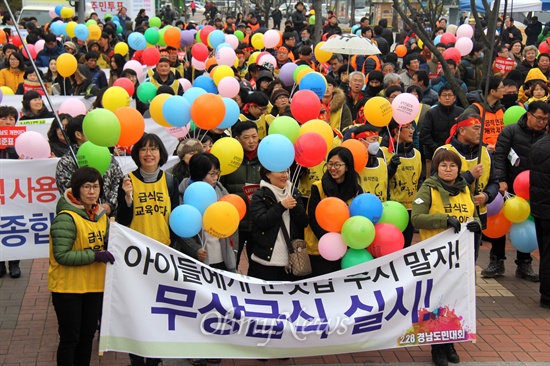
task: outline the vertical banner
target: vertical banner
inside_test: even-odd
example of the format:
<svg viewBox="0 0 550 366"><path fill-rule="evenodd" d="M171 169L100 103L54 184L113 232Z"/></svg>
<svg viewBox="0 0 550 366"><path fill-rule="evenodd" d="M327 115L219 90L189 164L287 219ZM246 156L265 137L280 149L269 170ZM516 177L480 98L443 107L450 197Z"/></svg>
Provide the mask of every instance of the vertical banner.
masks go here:
<svg viewBox="0 0 550 366"><path fill-rule="evenodd" d="M276 358L345 353L451 342L476 341L474 242L473 234L465 230L458 234L448 231L398 252L332 274L296 282L268 282L211 268L128 228L112 223L110 230L109 249L117 260L107 268L99 351L128 352L149 357L174 358Z"/></svg>

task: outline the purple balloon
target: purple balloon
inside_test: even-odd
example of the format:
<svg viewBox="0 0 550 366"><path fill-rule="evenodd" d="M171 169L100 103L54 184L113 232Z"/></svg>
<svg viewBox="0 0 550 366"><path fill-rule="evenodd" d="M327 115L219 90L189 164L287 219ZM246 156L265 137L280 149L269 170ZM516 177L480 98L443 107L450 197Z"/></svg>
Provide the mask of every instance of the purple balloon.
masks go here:
<svg viewBox="0 0 550 366"><path fill-rule="evenodd" d="M183 30L181 33L180 40L180 44L182 47L191 46L193 43L194 38L194 34L190 31L186 30Z"/></svg>
<svg viewBox="0 0 550 366"><path fill-rule="evenodd" d="M287 86L291 86L294 84L294 80L293 75L294 71L298 66L297 64L293 63L286 63L286 64L282 66L279 73L279 77L286 87Z"/></svg>
<svg viewBox="0 0 550 366"><path fill-rule="evenodd" d="M487 206L487 217L491 217L496 215L500 212L503 207L504 203L504 199L502 195L503 194L498 193L494 200L490 203Z"/></svg>

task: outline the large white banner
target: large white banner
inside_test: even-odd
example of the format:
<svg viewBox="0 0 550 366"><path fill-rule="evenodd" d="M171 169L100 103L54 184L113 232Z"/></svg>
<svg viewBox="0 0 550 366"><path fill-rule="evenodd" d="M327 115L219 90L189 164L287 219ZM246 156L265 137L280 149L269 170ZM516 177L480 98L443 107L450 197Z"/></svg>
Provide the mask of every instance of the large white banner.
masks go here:
<svg viewBox="0 0 550 366"><path fill-rule="evenodd" d="M107 267L99 351L129 352L149 357L174 358L279 358L355 352L449 342L476 341L474 246L473 234L465 230L456 235L449 231L393 254L325 276L298 282L267 282L211 268L128 228L112 223L110 230L109 249L117 261Z"/></svg>

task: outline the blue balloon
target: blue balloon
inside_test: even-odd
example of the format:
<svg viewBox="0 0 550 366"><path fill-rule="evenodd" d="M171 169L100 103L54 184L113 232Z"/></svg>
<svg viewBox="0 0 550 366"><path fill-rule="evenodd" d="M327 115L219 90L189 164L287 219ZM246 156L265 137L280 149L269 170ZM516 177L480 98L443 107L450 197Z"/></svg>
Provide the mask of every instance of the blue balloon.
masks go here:
<svg viewBox="0 0 550 366"><path fill-rule="evenodd" d="M120 22L120 18L117 16L113 16L112 20L115 22L121 23Z"/></svg>
<svg viewBox="0 0 550 366"><path fill-rule="evenodd" d="M299 90L312 90L321 100L326 92L327 88L327 83L325 78L322 74L315 72L311 72L302 77L299 84Z"/></svg>
<svg viewBox="0 0 550 366"><path fill-rule="evenodd" d="M66 36L64 37L68 37L68 32L67 34L66 27L67 23L62 23L61 26L61 35Z"/></svg>
<svg viewBox="0 0 550 366"><path fill-rule="evenodd" d="M224 118L221 123L216 127L224 129L229 128L235 124L239 119L240 114L240 110L238 104L234 100L230 98L224 97L222 99L225 105L225 114Z"/></svg>
<svg viewBox="0 0 550 366"><path fill-rule="evenodd" d="M189 238L198 234L202 227L202 216L198 209L188 204L178 205L173 211L172 209L169 219L169 223L170 227L174 232L177 235L184 238Z"/></svg>
<svg viewBox="0 0 550 366"><path fill-rule="evenodd" d="M59 5L55 7L55 13L59 16L61 16L61 11L63 8L63 6L61 5Z"/></svg>
<svg viewBox="0 0 550 366"><path fill-rule="evenodd" d="M441 42L441 39L442 35L439 35L435 37L434 41L434 45L436 45Z"/></svg>
<svg viewBox="0 0 550 366"><path fill-rule="evenodd" d="M196 98L202 95L207 93L204 89L197 87L191 87L186 91L184 92L183 97L184 98L188 101L190 105L192 105Z"/></svg>
<svg viewBox="0 0 550 366"><path fill-rule="evenodd" d="M262 139L258 148L258 157L261 164L267 169L273 172L280 172L286 170L292 165L295 156L295 152L293 144L286 136L278 134L272 134L274 135L269 135Z"/></svg>
<svg viewBox="0 0 550 366"><path fill-rule="evenodd" d="M520 223L513 223L510 228L509 235L511 244L519 251L525 253L530 253L538 248L537 241L535 226L534 221L526 220Z"/></svg>
<svg viewBox="0 0 550 366"><path fill-rule="evenodd" d="M360 31L361 27L360 24L357 24L353 26L352 25L351 32L355 34L355 32L359 29Z"/></svg>
<svg viewBox="0 0 550 366"><path fill-rule="evenodd" d="M357 36L361 36L361 29L357 29L354 34L359 35Z"/></svg>
<svg viewBox="0 0 550 366"><path fill-rule="evenodd" d="M213 30L208 36L208 43L209 41L211 47L215 49L216 48L221 44L225 42L225 34L220 30Z"/></svg>
<svg viewBox="0 0 550 366"><path fill-rule="evenodd" d="M134 32L129 35L128 40L128 44L132 49L137 50L144 50L146 47L146 40L143 34L142 34L138 32Z"/></svg>
<svg viewBox="0 0 550 366"><path fill-rule="evenodd" d="M167 122L172 125L176 127L183 127L187 125L191 120L190 111L191 106L187 100L181 96L178 95L167 98L164 102L162 108L162 113Z"/></svg>
<svg viewBox="0 0 550 366"><path fill-rule="evenodd" d="M349 207L350 211L350 216L363 216L371 220L374 225L380 220L383 210L383 206L380 200L376 195L369 193L363 193L354 198Z"/></svg>
<svg viewBox="0 0 550 366"><path fill-rule="evenodd" d="M58 21L51 23L51 31L57 36L61 35L63 31L62 28L63 23L57 22Z"/></svg>
<svg viewBox="0 0 550 366"><path fill-rule="evenodd" d="M227 47L231 48L233 47L229 44L224 42L224 43L219 44L216 48L216 52L217 52L222 48Z"/></svg>
<svg viewBox="0 0 550 366"><path fill-rule="evenodd" d="M218 94L218 90L213 80L213 79L206 75L201 75L194 80L193 85L195 87L201 88L205 90L205 91L209 93Z"/></svg>
<svg viewBox="0 0 550 366"><path fill-rule="evenodd" d="M85 41L87 40L89 35L89 31L85 24L79 24L75 27L74 31L75 35L78 40Z"/></svg>
<svg viewBox="0 0 550 366"><path fill-rule="evenodd" d="M202 215L205 211L207 207L213 203L217 202L217 196L215 191L213 187L209 184L202 181L191 183L187 188L184 193L183 202L196 208Z"/></svg>

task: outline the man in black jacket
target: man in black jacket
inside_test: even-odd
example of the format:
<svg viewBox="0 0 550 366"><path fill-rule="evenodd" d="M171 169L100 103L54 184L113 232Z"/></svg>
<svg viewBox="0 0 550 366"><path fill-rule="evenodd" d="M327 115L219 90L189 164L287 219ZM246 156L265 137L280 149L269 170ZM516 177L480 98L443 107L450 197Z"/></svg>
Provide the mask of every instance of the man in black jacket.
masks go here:
<svg viewBox="0 0 550 366"><path fill-rule="evenodd" d="M536 45L538 38L538 37L542 30L542 23L539 21L537 16L533 16L531 19L531 24L527 25L524 31L527 37L525 45L527 46L532 45Z"/></svg>
<svg viewBox="0 0 550 366"><path fill-rule="evenodd" d="M523 39L521 32L514 24L514 20L512 17L508 17L505 21L505 26L506 28L502 31L501 38L501 44L507 46L505 47L509 47L513 40L519 40L521 43Z"/></svg>
<svg viewBox="0 0 550 366"><path fill-rule="evenodd" d="M388 22L386 18L383 18L379 20L378 25L382 27L382 32L381 36L386 40L390 49L394 42L394 39L392 31L388 27Z"/></svg>

